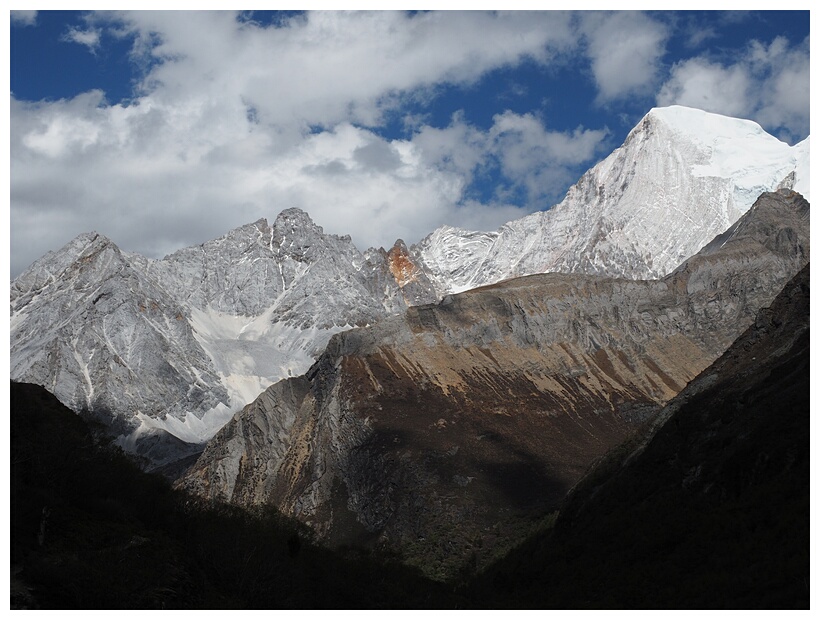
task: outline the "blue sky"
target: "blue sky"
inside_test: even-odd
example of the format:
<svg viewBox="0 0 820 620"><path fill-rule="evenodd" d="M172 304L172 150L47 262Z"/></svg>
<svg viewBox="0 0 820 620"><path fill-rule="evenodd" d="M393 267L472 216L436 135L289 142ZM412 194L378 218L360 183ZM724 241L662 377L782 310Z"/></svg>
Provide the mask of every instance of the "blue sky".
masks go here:
<svg viewBox="0 0 820 620"><path fill-rule="evenodd" d="M792 144L809 133L809 12L624 12L400 13L12 12L10 34L11 275L15 275L47 251L56 249L81 232L98 230L126 249L154 257L219 236L230 229L294 206L304 209L328 232L351 235L359 248L391 245L398 236L411 244L442 224L485 230L557 203L582 173L611 152L652 106L680 104L758 121L767 131Z"/></svg>

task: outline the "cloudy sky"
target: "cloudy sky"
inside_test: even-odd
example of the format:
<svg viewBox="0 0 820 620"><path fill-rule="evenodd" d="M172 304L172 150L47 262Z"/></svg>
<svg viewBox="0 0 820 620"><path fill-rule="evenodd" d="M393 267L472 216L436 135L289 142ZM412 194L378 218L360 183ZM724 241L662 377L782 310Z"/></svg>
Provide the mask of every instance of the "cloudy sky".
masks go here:
<svg viewBox="0 0 820 620"><path fill-rule="evenodd" d="M809 12L585 12L299 13L243 12L10 12L10 209L12 278L49 250L57 249L81 232L97 230L125 249L157 258L183 246L200 243L265 216L271 222L282 209L295 206L305 210L329 233L350 234L359 248L390 245L399 237L412 244L442 224L489 231L509 220L554 205L583 172L620 145L628 132L651 107L680 104L754 120L780 139L794 144L809 134Z"/></svg>

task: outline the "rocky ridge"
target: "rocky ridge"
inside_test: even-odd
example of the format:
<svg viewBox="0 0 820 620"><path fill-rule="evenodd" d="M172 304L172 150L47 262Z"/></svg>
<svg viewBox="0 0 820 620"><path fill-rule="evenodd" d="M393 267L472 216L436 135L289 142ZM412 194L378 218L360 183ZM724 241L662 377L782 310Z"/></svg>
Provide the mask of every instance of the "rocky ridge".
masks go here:
<svg viewBox="0 0 820 620"><path fill-rule="evenodd" d="M304 372L321 352L332 334L357 325L365 325L408 307L399 287L381 257L361 255L348 237L325 235L302 210L284 210L270 227L264 219L230 232L226 236L155 261L124 252L98 233L83 234L57 252L47 254L11 283L11 377L45 386L74 411L84 411L111 426L125 447L140 452L157 464L180 454L182 442L195 444L208 438L236 411L279 378Z"/></svg>

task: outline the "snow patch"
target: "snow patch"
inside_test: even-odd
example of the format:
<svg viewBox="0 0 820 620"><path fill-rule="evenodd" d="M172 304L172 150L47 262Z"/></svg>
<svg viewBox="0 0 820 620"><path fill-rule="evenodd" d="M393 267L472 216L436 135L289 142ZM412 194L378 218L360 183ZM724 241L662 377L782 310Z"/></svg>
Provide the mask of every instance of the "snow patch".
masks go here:
<svg viewBox="0 0 820 620"><path fill-rule="evenodd" d="M350 328L346 326L321 329L314 326L303 329L275 321L276 311L274 305L257 316L238 316L215 310L209 306L205 310L191 309L191 321L195 338L212 360L223 385L229 394L231 411L237 411L257 398L266 388L282 379L304 374L323 350L332 335ZM216 431L208 424L204 430L212 434ZM170 427L165 429L176 435Z"/></svg>
<svg viewBox="0 0 820 620"><path fill-rule="evenodd" d="M221 403L220 405L206 412L201 418L189 413L182 419L167 415L165 419L150 417L138 411L134 418L139 422L139 426L127 436L121 435L115 442L123 449L130 452L135 452L137 443L141 438L155 430L165 431L185 442L193 444L199 444L209 440L235 415L235 410Z"/></svg>

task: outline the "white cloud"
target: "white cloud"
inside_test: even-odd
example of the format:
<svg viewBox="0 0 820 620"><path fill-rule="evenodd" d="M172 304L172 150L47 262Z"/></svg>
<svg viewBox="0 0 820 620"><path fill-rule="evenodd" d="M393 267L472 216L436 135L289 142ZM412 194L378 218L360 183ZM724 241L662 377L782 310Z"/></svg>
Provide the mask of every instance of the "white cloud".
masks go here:
<svg viewBox="0 0 820 620"><path fill-rule="evenodd" d="M808 39L792 48L784 37L777 37L768 45L758 41L751 42L745 52L735 56L735 62L724 64L705 57L696 57L675 64L656 98L658 105L682 104L717 113L753 119L771 131L779 133L783 138L792 141L808 134L810 113L809 98L809 50Z"/></svg>
<svg viewBox="0 0 820 620"><path fill-rule="evenodd" d="M529 57L544 61L554 52L573 44L568 17L554 13L510 13L446 12L411 15L395 12L353 13L315 13L294 18L280 28L262 28L252 23L236 22L232 13L169 13L135 12L122 16L122 28L138 34L142 43L156 34L163 43L154 47L141 46L142 53L165 62L154 67L143 82L147 91L153 91L153 85L161 82L163 97L176 98L196 90L210 96L240 93L257 108L261 122L280 124L302 123L331 126L346 120L370 126L380 123L383 112L401 101L397 94L445 82L470 83L488 70Z"/></svg>
<svg viewBox="0 0 820 620"><path fill-rule="evenodd" d="M34 10L10 10L10 18L12 25L23 26L35 26L38 11Z"/></svg>
<svg viewBox="0 0 820 620"><path fill-rule="evenodd" d="M801 137L809 132L810 102L810 88L809 43L808 39L792 49L784 38L778 36L768 47L758 42L753 43L751 52L753 73L763 82L759 95L759 104L756 111L756 117L762 124L775 128L789 127L788 133L796 137Z"/></svg>
<svg viewBox="0 0 820 620"><path fill-rule="evenodd" d="M90 28L85 30L71 26L62 37L64 41L76 43L88 47L90 52L95 53L100 44L101 31L98 29Z"/></svg>
<svg viewBox="0 0 820 620"><path fill-rule="evenodd" d="M583 13L581 17L581 30L587 38L587 54L591 62L593 75L599 91L597 99L600 104L636 94L646 94L656 83L669 32L665 25L642 13L628 12L612 13Z"/></svg>
<svg viewBox="0 0 820 620"><path fill-rule="evenodd" d="M388 141L365 127L378 125L387 110L399 108L407 97L429 97L442 82L468 84L489 70L531 58L542 63L573 44L567 16L554 13L436 13L411 16L393 12L311 14L269 29L238 21L232 13L137 12L90 15L84 31L74 31L73 38L92 47L100 40L80 35L93 32L136 37L132 55L146 67L137 98L129 104L106 105L103 92L93 91L69 100L33 103L11 101L11 184L12 274L84 231L99 230L126 249L156 256L220 235L234 227L265 216L271 221L282 209L293 206L305 209L328 232L352 235L358 247L389 245L399 236L411 244L443 223L490 229L526 212L507 204L484 205L465 199L465 188L488 158L513 158L511 133L503 142L456 119L444 130L421 125L411 141ZM532 166L525 166L526 157L559 153L546 147L516 154L519 169L509 168L510 183L532 183Z"/></svg>
<svg viewBox="0 0 820 620"><path fill-rule="evenodd" d="M694 58L673 66L670 78L662 87L657 97L657 103L662 106L677 104L693 107L730 116L746 117L752 112L749 104L751 81L748 72L744 67L737 65L730 67L725 67L702 58Z"/></svg>
<svg viewBox="0 0 820 620"><path fill-rule="evenodd" d="M534 203L552 194L557 187L566 188L572 180L572 174L576 165L593 159L608 134L608 130L589 130L579 127L572 132L560 132L548 131L539 120L531 114L518 114L507 111L494 117L494 124L490 131L493 141L492 152L499 160L502 172L515 185L523 185L527 190L529 202Z"/></svg>
<svg viewBox="0 0 820 620"><path fill-rule="evenodd" d="M459 112L452 117L450 126L443 128L436 128L425 124L419 127L413 139L413 143L419 147L421 156L426 164L463 175L466 181L471 179L475 169L487 162L489 143L489 137L487 133L481 131L465 122L463 113Z"/></svg>
<svg viewBox="0 0 820 620"><path fill-rule="evenodd" d="M35 105L27 108L33 114L29 121L30 128L20 136L22 145L32 152L50 159L59 158L68 154L79 155L99 140L102 129L98 122L106 120L104 112L98 107L103 100L103 91L90 91L79 96L70 101L60 101L51 105Z"/></svg>
<svg viewBox="0 0 820 620"><path fill-rule="evenodd" d="M512 194L517 187L525 188L527 195L527 207L532 210L550 206L549 200L558 191L564 191L573 180L577 165L595 160L609 132L605 129L590 130L579 127L571 132L549 131L540 120L532 114L519 114L509 111L494 116L492 125L485 133L465 122L462 113L455 114L450 125L445 128L422 127L413 138L413 144L419 148L424 162L438 169L457 173L468 183L478 174L490 168L498 168L502 175L497 193L502 198Z"/></svg>

